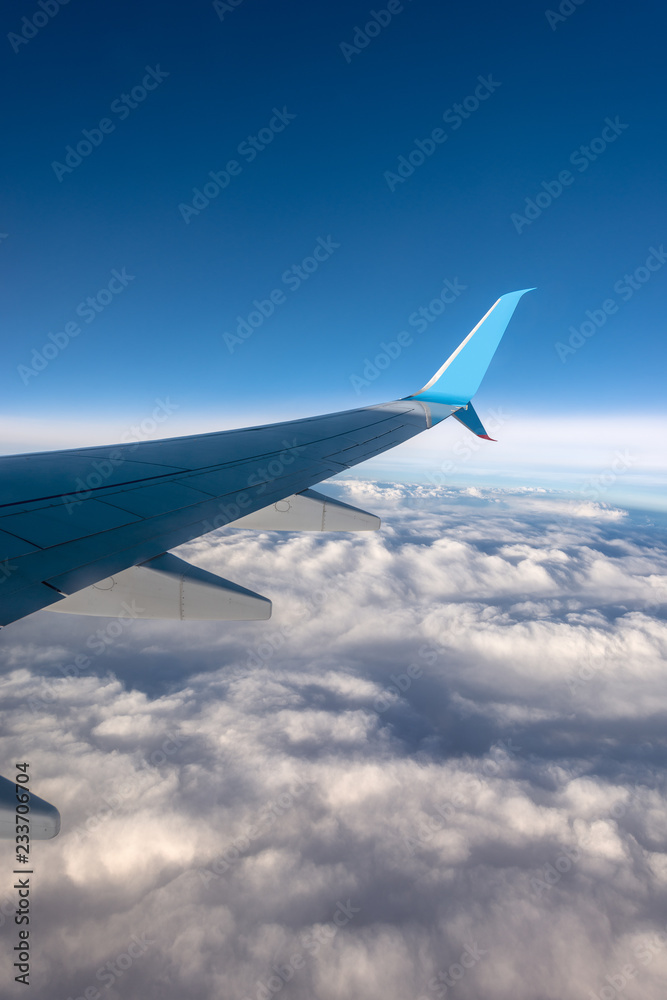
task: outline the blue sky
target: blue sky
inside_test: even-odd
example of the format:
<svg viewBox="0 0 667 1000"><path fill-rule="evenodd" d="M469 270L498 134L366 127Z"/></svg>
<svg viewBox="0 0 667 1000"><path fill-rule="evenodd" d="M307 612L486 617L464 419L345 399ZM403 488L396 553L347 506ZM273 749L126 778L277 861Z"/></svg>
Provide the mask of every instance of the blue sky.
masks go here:
<svg viewBox="0 0 667 1000"><path fill-rule="evenodd" d="M630 6L609 11L588 0L557 22L539 5L523 5L519 15L491 3L445 6L413 0L387 8L351 1L292 9L245 0L237 5L202 3L178 10L157 5L64 6L36 31L20 20L40 10L24 3L3 10L4 73L5 203L1 221L4 274L2 409L5 419L129 420L165 396L178 401L181 421L203 419L207 428L232 425L253 411L268 419L377 402L417 390L502 292L534 285L539 289L522 301L478 398L480 406L509 404L527 416L664 411L664 216L665 116L661 73L665 15L657 6L641 20ZM404 328L415 337L384 372L360 386L366 363ZM274 290L274 312L231 351L225 339ZM182 208L233 159L239 166L199 215ZM446 279L458 290L439 315L411 325L408 318L440 295ZM319 239L333 249L303 281L291 269L311 255ZM98 142L78 164L65 151L85 140L84 129ZM587 318L587 309L602 322L590 337L570 336ZM265 148L240 145L272 125ZM40 372L33 349L41 354L51 332L50 360ZM516 221L541 191L533 222ZM396 182L396 169L412 155L413 173ZM78 305L93 296L102 311L93 314ZM652 261L630 288L623 279L646 264ZM81 330L64 345L68 322ZM562 170L571 178L554 197Z"/></svg>

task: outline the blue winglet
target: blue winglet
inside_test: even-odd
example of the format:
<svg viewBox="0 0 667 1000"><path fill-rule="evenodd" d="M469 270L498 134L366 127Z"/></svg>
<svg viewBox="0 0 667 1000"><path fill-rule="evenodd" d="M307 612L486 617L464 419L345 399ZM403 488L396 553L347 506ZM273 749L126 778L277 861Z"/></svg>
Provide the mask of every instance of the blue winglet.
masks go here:
<svg viewBox="0 0 667 1000"><path fill-rule="evenodd" d="M452 416L478 437L491 441L497 441L488 435L485 428L482 423L471 402L465 406L461 407L453 412Z"/></svg>
<svg viewBox="0 0 667 1000"><path fill-rule="evenodd" d="M535 289L525 289L502 295L432 378L422 389L406 398L428 402L461 405L468 403L477 391L520 298L527 292Z"/></svg>

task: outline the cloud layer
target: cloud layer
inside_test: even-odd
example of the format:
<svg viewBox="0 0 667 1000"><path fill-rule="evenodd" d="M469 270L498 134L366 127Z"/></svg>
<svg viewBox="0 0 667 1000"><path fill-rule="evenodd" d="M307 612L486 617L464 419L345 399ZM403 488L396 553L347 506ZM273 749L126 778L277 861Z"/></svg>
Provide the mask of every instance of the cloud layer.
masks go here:
<svg viewBox="0 0 667 1000"><path fill-rule="evenodd" d="M497 446L476 438L456 420L450 419L430 431L364 464L357 474L366 477L400 478L439 486L444 484L535 485L579 491L586 499L664 510L667 481L667 456L662 444L667 434L667 418L662 413L574 413L547 415L521 412L505 405L498 407L479 404L479 413L491 437L500 439ZM298 418L318 410L340 410L340 398L296 406L286 403L282 411L236 410L232 421L216 415L185 412L178 400L148 400L145 409L136 411L119 421L87 420L83 440L80 416L50 421L29 417L0 419L0 451L8 454L60 448L71 448L131 440L146 440ZM387 397L379 384L372 400L357 400L354 405L367 405ZM162 420L151 419L157 402L164 408Z"/></svg>
<svg viewBox="0 0 667 1000"><path fill-rule="evenodd" d="M2 743L5 761L30 759L35 791L58 804L64 821L59 839L36 846L32 987L35 996L134 998L373 998L440 997L534 1000L581 996L662 998L667 970L667 885L665 787L667 545L659 526L596 500L571 502L547 491L461 490L348 481L334 487L340 496L383 515L383 531L358 537L221 531L181 549L180 555L274 599L274 617L267 623L128 623L110 633L108 621L40 614L2 631L3 674ZM2 957L3 983L13 979L8 946ZM15 905L8 873L4 912ZM15 929L5 915L5 940Z"/></svg>

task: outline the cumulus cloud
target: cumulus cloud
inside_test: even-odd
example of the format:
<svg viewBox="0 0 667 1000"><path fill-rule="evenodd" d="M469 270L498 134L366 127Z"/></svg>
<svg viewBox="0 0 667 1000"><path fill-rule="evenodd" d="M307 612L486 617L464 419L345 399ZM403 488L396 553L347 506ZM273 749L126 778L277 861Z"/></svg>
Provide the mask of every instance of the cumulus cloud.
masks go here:
<svg viewBox="0 0 667 1000"><path fill-rule="evenodd" d="M268 623L129 622L111 636L106 621L40 613L0 633L3 666L2 745L5 761L30 759L35 791L59 805L64 823L56 841L36 844L32 978L36 996L78 997L95 988L104 998L263 998L465 998L662 997L667 969L667 887L665 785L667 548L663 531L649 519L597 502L583 514L550 490L462 490L347 480L325 489L383 516L382 532L357 536L220 531L179 549L181 556L272 598L275 613ZM5 940L12 940L13 889L4 893ZM2 955L2 982L12 984L10 947Z"/></svg>

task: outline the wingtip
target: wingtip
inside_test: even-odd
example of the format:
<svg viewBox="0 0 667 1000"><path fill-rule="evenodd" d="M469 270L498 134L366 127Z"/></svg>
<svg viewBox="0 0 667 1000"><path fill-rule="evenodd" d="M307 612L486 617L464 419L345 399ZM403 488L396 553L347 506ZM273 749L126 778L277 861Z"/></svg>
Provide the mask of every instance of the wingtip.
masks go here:
<svg viewBox="0 0 667 1000"><path fill-rule="evenodd" d="M417 392L405 398L437 403L457 405L466 405L475 394L522 295L536 288L527 288L501 295L468 335L427 383Z"/></svg>

